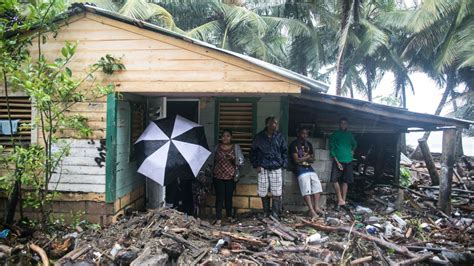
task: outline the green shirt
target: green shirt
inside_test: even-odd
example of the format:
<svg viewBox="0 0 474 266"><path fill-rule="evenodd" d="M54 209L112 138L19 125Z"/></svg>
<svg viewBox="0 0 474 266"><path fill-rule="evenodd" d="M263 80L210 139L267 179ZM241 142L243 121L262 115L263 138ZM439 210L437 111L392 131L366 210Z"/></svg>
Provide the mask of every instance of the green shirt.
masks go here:
<svg viewBox="0 0 474 266"><path fill-rule="evenodd" d="M336 130L330 137L329 143L330 145L330 153L331 157L336 157L339 162L343 163L347 163L352 162L353 158L352 152L356 149L357 144L354 137L352 133L348 131Z"/></svg>

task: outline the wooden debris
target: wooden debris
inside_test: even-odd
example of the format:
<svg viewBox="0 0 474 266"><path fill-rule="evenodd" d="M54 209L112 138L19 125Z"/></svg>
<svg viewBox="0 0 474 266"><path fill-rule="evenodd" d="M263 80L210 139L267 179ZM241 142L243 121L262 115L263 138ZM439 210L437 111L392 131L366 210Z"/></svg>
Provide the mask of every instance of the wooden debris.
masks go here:
<svg viewBox="0 0 474 266"><path fill-rule="evenodd" d="M371 256L368 256L360 258L354 260L350 262L350 265L356 265L372 261L373 259L373 257Z"/></svg>
<svg viewBox="0 0 474 266"><path fill-rule="evenodd" d="M429 252L431 253L428 253L418 256L402 261L396 263L391 265L401 266L408 265L414 265L417 263L419 263L425 261L429 259L433 256L433 253Z"/></svg>
<svg viewBox="0 0 474 266"><path fill-rule="evenodd" d="M331 232L348 232L346 233L352 232L352 234L364 239L375 242L379 245L384 247L388 249L394 250L396 252L413 258L417 256L417 255L410 251L405 247L397 245L391 242L386 241L382 239L353 230L351 232L351 228L346 226L333 227L324 225L317 224L307 221L303 219L303 224L314 228L319 230Z"/></svg>
<svg viewBox="0 0 474 266"><path fill-rule="evenodd" d="M233 239L234 241L239 242L247 243L252 245L259 246L266 246L267 244L266 242L260 239L256 238L255 237L241 234L237 234L229 232L222 231L219 233L223 236L227 236Z"/></svg>
<svg viewBox="0 0 474 266"><path fill-rule="evenodd" d="M49 265L49 259L45 251L40 247L34 244L30 244L29 247L32 251L36 252L40 257L43 265Z"/></svg>

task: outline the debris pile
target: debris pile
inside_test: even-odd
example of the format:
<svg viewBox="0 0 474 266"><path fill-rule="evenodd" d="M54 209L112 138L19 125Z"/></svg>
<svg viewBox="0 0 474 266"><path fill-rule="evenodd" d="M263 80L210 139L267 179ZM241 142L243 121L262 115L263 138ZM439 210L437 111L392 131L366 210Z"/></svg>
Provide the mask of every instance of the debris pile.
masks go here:
<svg viewBox="0 0 474 266"><path fill-rule="evenodd" d="M21 228L13 226L0 232L0 263L16 264L53 263L57 265L158 265L173 263L180 265L263 264L355 264L373 263L409 265L421 262L440 264L474 265L474 229L471 199L474 193L472 189L473 176L460 175L453 183L453 211L449 215L436 208L437 196L435 186L431 186L429 175L421 162L406 162L411 174L410 187L395 185L371 185L371 189L364 189L361 195L352 193L347 207L337 212L329 205L324 217L312 220L303 214L285 212L279 220L256 213L242 214L235 223L226 223L222 226L214 226L207 221L188 216L173 209L166 208L139 213L133 213L107 228L78 226L66 231L59 228L50 234L38 231L28 232ZM396 202L401 198L401 208L397 211ZM403 190L403 197L398 197Z"/></svg>

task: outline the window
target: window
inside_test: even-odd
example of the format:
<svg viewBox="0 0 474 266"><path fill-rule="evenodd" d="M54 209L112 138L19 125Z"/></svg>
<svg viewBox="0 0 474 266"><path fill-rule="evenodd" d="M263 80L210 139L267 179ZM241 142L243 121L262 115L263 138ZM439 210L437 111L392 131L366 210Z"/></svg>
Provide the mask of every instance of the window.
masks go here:
<svg viewBox="0 0 474 266"><path fill-rule="evenodd" d="M218 121L217 132L219 136L223 129L230 129L233 133L233 141L241 146L242 150L245 155L249 154L254 133L255 133L256 113L256 101L235 101L231 102L223 101L218 101L217 104Z"/></svg>
<svg viewBox="0 0 474 266"><path fill-rule="evenodd" d="M17 145L29 145L31 142L31 129L28 127L23 127L31 123L32 112L31 109L31 102L29 97L24 97L9 97L9 101L11 118L13 121L18 120L17 129L16 133L13 136ZM4 96L0 96L0 120L2 125L8 123L8 129L9 127L7 102L7 98ZM12 144L10 140L10 135L0 128L0 144L8 150L12 148Z"/></svg>

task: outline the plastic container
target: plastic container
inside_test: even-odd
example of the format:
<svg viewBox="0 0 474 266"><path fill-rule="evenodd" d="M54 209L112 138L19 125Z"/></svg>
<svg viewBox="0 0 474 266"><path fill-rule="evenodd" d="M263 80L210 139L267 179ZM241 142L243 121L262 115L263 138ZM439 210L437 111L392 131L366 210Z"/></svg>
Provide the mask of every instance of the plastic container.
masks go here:
<svg viewBox="0 0 474 266"><path fill-rule="evenodd" d="M357 206L355 210L356 214L370 214L374 212L369 208L361 206Z"/></svg>
<svg viewBox="0 0 474 266"><path fill-rule="evenodd" d="M306 244L319 244L323 243L328 240L328 237L320 237L322 236L318 233L316 233L306 238Z"/></svg>

